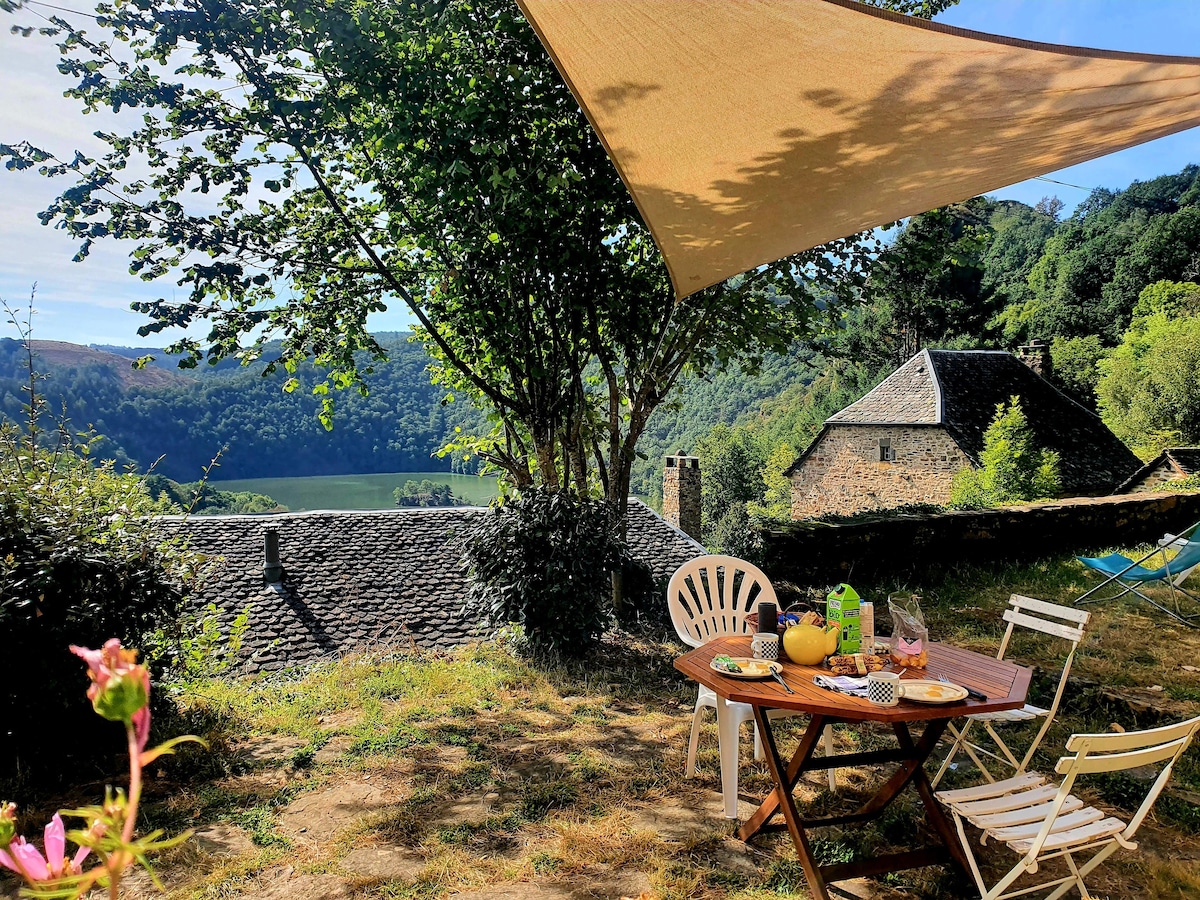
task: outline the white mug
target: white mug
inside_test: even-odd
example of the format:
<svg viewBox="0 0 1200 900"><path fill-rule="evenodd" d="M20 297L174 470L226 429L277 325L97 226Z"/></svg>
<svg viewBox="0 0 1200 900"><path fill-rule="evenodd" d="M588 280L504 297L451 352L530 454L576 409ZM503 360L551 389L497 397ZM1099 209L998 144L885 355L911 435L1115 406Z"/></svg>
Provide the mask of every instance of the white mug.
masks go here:
<svg viewBox="0 0 1200 900"><path fill-rule="evenodd" d="M871 672L868 676L868 699L873 704L888 707L896 706L903 695L903 687L900 683L900 674L885 671Z"/></svg>
<svg viewBox="0 0 1200 900"><path fill-rule="evenodd" d="M765 633L756 633L752 639L751 644L753 657L758 659L777 660L779 656L779 634Z"/></svg>

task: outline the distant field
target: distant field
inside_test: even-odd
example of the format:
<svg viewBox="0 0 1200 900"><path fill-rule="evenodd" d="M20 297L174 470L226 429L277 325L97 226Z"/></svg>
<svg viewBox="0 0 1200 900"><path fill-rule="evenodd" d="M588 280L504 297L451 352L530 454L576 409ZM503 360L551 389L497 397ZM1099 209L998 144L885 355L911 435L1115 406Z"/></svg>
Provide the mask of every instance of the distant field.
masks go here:
<svg viewBox="0 0 1200 900"><path fill-rule="evenodd" d="M268 495L292 511L327 509L381 509L395 507L392 492L409 480L418 481L427 480L450 484L454 494L474 505L486 505L497 493L495 479L473 476L455 475L442 472L402 472L383 474L246 479L210 482L214 488L231 491L249 491Z"/></svg>

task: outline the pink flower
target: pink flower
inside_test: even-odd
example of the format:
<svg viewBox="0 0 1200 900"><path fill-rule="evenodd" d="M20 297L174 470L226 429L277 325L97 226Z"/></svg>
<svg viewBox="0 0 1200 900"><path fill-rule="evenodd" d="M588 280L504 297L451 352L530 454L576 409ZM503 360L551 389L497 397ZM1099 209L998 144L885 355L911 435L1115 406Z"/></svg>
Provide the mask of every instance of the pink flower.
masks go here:
<svg viewBox="0 0 1200 900"><path fill-rule="evenodd" d="M88 696L97 712L111 720L131 722L135 729L139 752L144 749L149 736L150 722L149 706L150 676L147 668L137 663L136 651L122 648L119 639L112 638L99 651L72 645L70 651L86 662L92 683L88 690Z"/></svg>
<svg viewBox="0 0 1200 900"><path fill-rule="evenodd" d="M82 869L82 863L90 851L88 847L80 847L73 858L68 861L65 856L65 829L60 816L56 813L44 830L44 840L45 856L21 836L16 837L9 845L7 851L0 850L0 864L32 881L53 881L69 874L78 875Z"/></svg>

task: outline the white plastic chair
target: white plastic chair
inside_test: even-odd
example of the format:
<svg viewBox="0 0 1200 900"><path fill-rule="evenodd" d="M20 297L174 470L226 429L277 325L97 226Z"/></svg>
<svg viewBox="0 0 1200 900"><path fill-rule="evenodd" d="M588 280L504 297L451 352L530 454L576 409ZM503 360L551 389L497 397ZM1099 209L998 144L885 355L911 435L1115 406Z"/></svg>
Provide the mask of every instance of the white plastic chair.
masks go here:
<svg viewBox="0 0 1200 900"><path fill-rule="evenodd" d="M1064 778L1059 786L1033 771L1003 781L963 790L938 792L936 797L950 808L982 900L999 900L1054 886L1046 900L1057 900L1074 886L1083 898L1091 897L1083 879L1118 848L1137 849L1132 839L1170 777L1174 765L1192 741L1200 725L1199 717L1181 723L1140 732L1072 735L1065 746L1069 754L1059 759L1055 771ZM1119 771L1164 764L1129 823L1086 804L1070 792L1078 776ZM985 884L964 829L965 821L982 830L981 845L990 838L1002 843L1021 857L1017 864L989 889ZM1043 862L1060 857L1064 859L1070 874L1035 885L1004 893L1021 875L1036 873ZM1074 857L1079 853L1093 853L1081 864Z"/></svg>
<svg viewBox="0 0 1200 900"><path fill-rule="evenodd" d="M980 757L986 756L1014 769L1017 775L1024 772L1054 719L1064 693L1075 654L1082 639L1091 614L1084 611L1014 594L1009 601L1012 608L1005 610L1003 617L1008 623L997 654L997 659L1003 659L1015 629L1019 626L1066 640L1070 646L1052 703L1048 709L1028 704L1018 709L970 715L960 729L952 722L948 728L952 741L949 752L931 783L936 788L960 750L966 752L989 783L995 779ZM1018 759L996 731L996 724L1031 721L1038 718L1044 719L1042 726L1022 759ZM988 734L998 753L967 739L975 725L981 726Z"/></svg>
<svg viewBox="0 0 1200 900"><path fill-rule="evenodd" d="M679 639L688 646L698 647L715 638L750 633L746 618L762 600L778 604L776 594L765 574L753 564L737 558L723 555L708 555L689 561L676 571L669 582L667 599L672 621ZM754 719L750 704L726 701L709 688L700 685L694 711L685 770L689 777L696 775L696 756L704 709L712 707L717 715L721 776L725 815L730 818L737 818L738 753L740 725ZM824 735L826 754L832 756L832 728L827 728ZM769 714L772 718L805 714L784 710L773 710ZM763 758L760 738L755 727L755 759ZM828 775L830 790L835 788L835 772L830 768Z"/></svg>

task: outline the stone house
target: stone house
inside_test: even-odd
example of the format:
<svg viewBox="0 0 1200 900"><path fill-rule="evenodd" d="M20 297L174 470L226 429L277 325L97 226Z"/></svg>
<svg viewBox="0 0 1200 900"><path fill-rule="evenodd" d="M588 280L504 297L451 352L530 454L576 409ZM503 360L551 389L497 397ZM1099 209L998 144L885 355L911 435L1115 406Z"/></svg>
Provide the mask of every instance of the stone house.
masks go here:
<svg viewBox="0 0 1200 900"><path fill-rule="evenodd" d="M1171 482L1178 481L1200 472L1200 448L1192 447L1168 448L1135 472L1119 487L1116 493L1138 493L1154 491Z"/></svg>
<svg viewBox="0 0 1200 900"><path fill-rule="evenodd" d="M1059 452L1064 496L1094 496L1110 494L1139 467L1140 461L1094 414L1055 389L1028 364L1008 352L927 350L917 354L866 395L828 419L818 436L786 472L792 482L792 519L800 519L829 513L842 514L922 503L944 503L949 499L952 479L961 468L979 465L984 433L994 417L997 405L1018 395L1038 445Z"/></svg>

